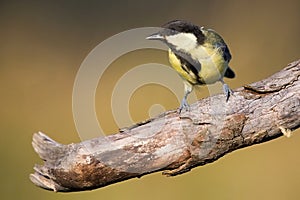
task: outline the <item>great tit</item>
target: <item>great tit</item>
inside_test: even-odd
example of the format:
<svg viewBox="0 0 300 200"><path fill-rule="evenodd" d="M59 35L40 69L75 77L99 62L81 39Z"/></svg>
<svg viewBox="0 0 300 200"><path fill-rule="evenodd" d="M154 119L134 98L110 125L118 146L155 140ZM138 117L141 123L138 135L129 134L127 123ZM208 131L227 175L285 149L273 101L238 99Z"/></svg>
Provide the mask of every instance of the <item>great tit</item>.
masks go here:
<svg viewBox="0 0 300 200"><path fill-rule="evenodd" d="M232 92L228 85L223 81L223 77L234 78L235 74L228 64L232 58L228 47L220 35L211 29L206 29L203 27L199 27L189 22L181 20L173 20L162 26L162 30L147 37L146 39L153 40L159 40L165 43L169 48L168 52L170 64L182 78L184 82L185 93L180 105L179 112L183 109L189 110L189 106L187 102L187 97L191 92L194 85L201 85L212 84L219 81L223 84L223 90L226 96L226 102L227 102Z"/></svg>

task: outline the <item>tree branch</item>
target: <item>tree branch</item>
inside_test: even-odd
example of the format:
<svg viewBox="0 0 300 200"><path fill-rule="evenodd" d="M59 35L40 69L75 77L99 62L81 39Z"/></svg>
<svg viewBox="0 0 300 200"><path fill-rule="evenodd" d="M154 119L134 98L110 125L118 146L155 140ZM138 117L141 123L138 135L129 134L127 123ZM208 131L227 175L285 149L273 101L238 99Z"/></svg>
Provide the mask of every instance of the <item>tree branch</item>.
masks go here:
<svg viewBox="0 0 300 200"><path fill-rule="evenodd" d="M63 145L56 142L40 132L33 136L33 147L43 161L45 165L36 165L34 174L30 174L31 181L38 186L50 190L65 192L88 190L98 188L128 179L163 170L164 175L173 176L186 172L197 166L204 165L214 161L232 151L276 138L284 134L288 136L291 131L300 127L300 60L290 64L281 71L264 80L245 86L236 90L227 103L223 94L202 99L191 106L191 111L179 114L175 111L169 111L155 118L140 123L128 128L123 129L117 134L93 139L76 144Z"/></svg>

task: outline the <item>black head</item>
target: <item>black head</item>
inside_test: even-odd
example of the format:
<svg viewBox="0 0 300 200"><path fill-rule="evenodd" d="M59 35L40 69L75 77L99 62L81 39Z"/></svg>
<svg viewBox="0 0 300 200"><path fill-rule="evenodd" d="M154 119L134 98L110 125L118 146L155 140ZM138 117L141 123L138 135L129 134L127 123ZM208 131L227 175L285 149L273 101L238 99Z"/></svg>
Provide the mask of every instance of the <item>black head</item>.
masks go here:
<svg viewBox="0 0 300 200"><path fill-rule="evenodd" d="M154 39L163 40L165 37L166 36L174 35L180 33L190 33L195 35L197 39L198 44L203 44L205 39L205 37L203 33L199 27L187 21L181 20L174 20L167 23L162 26L163 30L162 30L159 32L148 37L147 39Z"/></svg>

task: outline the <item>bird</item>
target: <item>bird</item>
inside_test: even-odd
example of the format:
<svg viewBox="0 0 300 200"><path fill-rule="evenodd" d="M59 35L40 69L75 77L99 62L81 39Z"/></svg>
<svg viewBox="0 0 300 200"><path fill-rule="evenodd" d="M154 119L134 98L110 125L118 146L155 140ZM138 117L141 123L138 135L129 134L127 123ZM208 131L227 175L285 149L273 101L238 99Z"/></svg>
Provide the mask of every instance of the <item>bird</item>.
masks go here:
<svg viewBox="0 0 300 200"><path fill-rule="evenodd" d="M173 20L161 26L161 30L146 37L147 40L157 40L166 44L168 48L168 55L171 66L179 75L183 79L184 87L184 95L179 108L179 113L183 110L189 111L190 107L187 101L187 97L192 92L194 85L205 85L221 82L223 86L223 90L226 95L226 103L233 92L224 81L223 78L234 78L236 73L229 67L229 63L232 57L228 47L224 40L218 33L211 29L207 29L193 24L190 22L183 20Z"/></svg>

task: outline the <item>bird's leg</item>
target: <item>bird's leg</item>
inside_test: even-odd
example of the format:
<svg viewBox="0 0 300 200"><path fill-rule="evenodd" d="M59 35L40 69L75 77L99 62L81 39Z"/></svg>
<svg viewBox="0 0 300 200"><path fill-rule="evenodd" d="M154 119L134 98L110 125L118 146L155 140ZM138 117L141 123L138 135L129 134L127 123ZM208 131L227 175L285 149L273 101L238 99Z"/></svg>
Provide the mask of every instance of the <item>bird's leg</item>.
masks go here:
<svg viewBox="0 0 300 200"><path fill-rule="evenodd" d="M178 112L181 113L181 112L184 108L186 111L190 111L190 107L187 101L187 98L188 96L191 92L193 88L193 87L190 83L186 82L184 82L184 89L185 93L180 105Z"/></svg>
<svg viewBox="0 0 300 200"><path fill-rule="evenodd" d="M220 81L223 85L223 91L226 96L226 103L228 101L231 94L233 94L233 92L229 87L223 80L222 78Z"/></svg>
<svg viewBox="0 0 300 200"><path fill-rule="evenodd" d="M179 109L179 113L182 113L180 112L184 109L188 111L190 110L190 107L187 101L187 97L188 93L187 92L184 96L184 97L181 102Z"/></svg>

